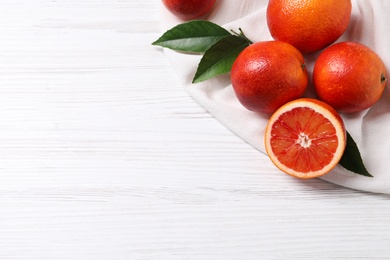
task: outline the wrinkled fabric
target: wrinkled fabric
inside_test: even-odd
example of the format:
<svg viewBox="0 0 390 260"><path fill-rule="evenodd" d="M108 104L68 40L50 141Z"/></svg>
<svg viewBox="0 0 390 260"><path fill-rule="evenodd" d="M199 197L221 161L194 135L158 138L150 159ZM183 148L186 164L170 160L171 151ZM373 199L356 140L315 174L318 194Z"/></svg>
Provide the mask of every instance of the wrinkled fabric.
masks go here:
<svg viewBox="0 0 390 260"><path fill-rule="evenodd" d="M327 181L350 188L373 192L390 194L390 84L389 82L379 102L365 111L349 115L342 115L347 129L357 144L367 170L375 177L369 178L352 173L339 166L321 178ZM247 110L238 102L231 85L229 73L195 84L191 83L202 55L180 53L167 49L163 50L174 68L183 87L194 99L227 128L261 152L265 153L263 137L269 115L258 114ZM346 31L337 41L356 41L369 47L381 57L386 66L388 76L390 65L390 35L387 30L390 26L390 0L353 0L351 21ZM244 31L245 35L254 42L272 40L266 21L266 11L268 0L219 0L210 14L203 18L220 25L228 30L232 29L236 31L240 28ZM172 15L161 6L161 28L163 32L183 22ZM315 60L321 51L305 56L310 81ZM305 96L313 96L313 86L310 84Z"/></svg>

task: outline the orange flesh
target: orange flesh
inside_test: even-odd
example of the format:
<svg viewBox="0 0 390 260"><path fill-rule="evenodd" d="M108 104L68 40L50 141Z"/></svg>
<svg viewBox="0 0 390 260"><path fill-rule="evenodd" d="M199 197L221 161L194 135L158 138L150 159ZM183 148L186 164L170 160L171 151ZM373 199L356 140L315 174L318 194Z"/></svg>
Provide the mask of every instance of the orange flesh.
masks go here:
<svg viewBox="0 0 390 260"><path fill-rule="evenodd" d="M273 152L280 162L286 166L298 172L307 173L320 170L331 162L338 147L338 139L336 135L336 130L329 120L312 109L299 107L291 110L283 114L275 121L271 131L271 145Z"/></svg>

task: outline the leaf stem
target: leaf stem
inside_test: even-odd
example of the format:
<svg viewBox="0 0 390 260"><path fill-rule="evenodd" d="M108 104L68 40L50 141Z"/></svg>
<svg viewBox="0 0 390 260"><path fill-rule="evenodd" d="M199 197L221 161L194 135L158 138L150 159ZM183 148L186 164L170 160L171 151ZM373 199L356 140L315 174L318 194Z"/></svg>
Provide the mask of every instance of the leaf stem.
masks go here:
<svg viewBox="0 0 390 260"><path fill-rule="evenodd" d="M238 33L232 29L231 32L235 35L243 39L249 43L249 44L253 44L253 42L248 38L246 36L241 28L239 28L239 33Z"/></svg>

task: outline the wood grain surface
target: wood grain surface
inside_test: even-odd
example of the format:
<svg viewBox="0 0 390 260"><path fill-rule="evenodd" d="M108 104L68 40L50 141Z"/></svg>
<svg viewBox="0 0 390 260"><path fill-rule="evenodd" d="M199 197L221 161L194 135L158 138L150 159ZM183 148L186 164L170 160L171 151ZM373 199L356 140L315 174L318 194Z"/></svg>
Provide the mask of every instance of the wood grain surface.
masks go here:
<svg viewBox="0 0 390 260"><path fill-rule="evenodd" d="M158 0L0 0L0 259L78 259L105 260L162 259L390 259L390 197L347 189L320 180L298 181L279 172L266 157L226 129L192 99L182 88L162 49L150 44L160 36Z"/></svg>

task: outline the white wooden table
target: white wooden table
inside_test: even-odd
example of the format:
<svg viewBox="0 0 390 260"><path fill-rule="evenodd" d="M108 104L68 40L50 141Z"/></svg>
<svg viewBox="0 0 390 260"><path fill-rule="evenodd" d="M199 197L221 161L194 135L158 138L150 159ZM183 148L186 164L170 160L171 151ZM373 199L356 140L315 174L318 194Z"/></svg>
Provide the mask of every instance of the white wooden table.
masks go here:
<svg viewBox="0 0 390 260"><path fill-rule="evenodd" d="M160 36L158 0L0 0L0 259L73 259L77 260L181 259L390 259L390 196L365 193L344 188L320 180L298 181L277 171L267 158L227 130L191 98L181 87L175 73L161 50L149 44Z"/></svg>

